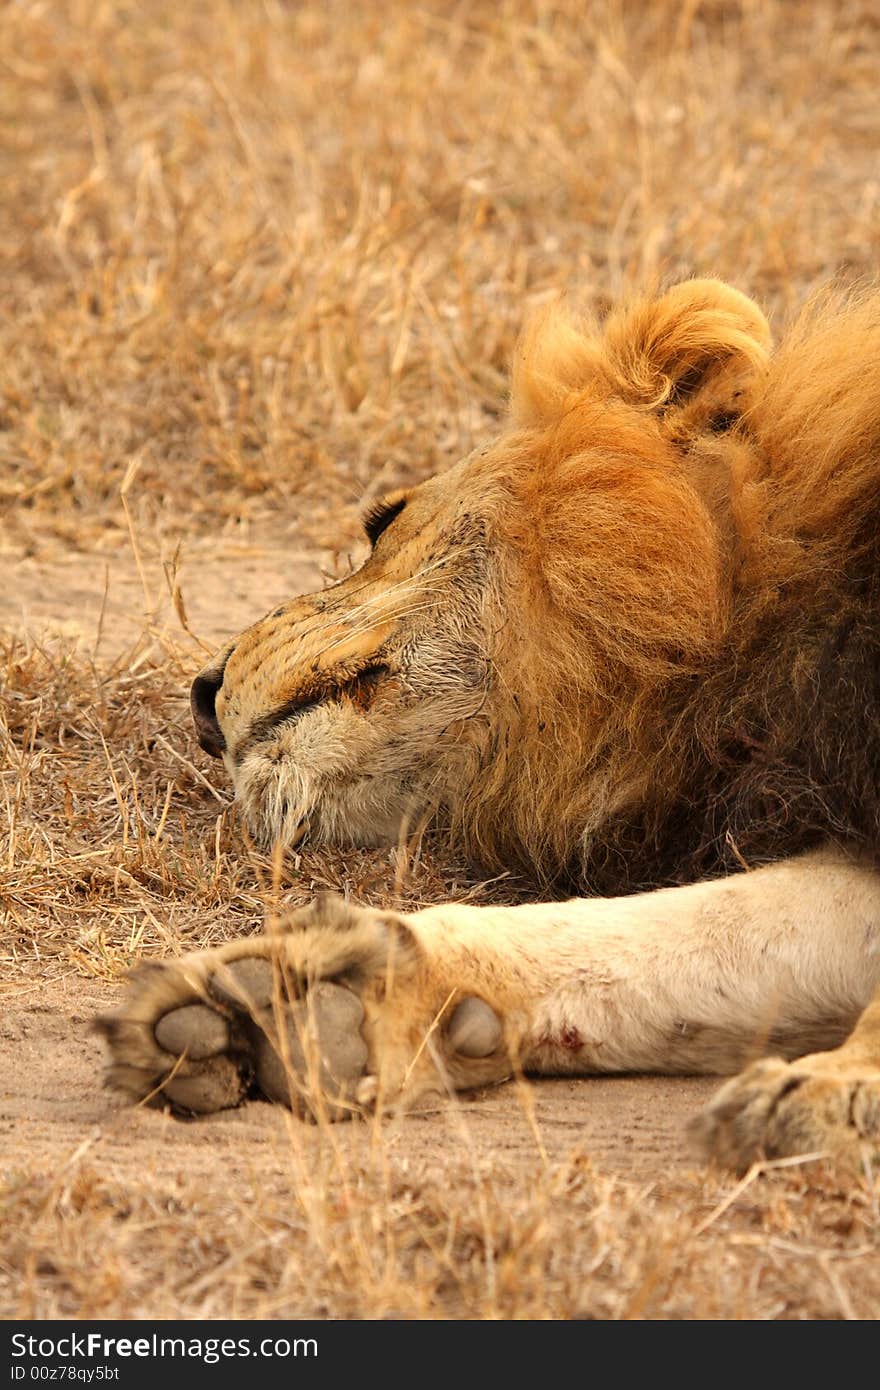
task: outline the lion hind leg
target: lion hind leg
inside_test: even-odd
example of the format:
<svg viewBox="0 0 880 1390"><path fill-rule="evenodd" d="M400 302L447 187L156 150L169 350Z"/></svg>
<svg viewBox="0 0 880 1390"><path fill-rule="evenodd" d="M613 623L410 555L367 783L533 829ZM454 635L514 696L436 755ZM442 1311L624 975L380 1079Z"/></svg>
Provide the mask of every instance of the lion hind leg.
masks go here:
<svg viewBox="0 0 880 1390"><path fill-rule="evenodd" d="M849 1155L880 1154L880 986L845 1042L835 1050L807 1055L789 1064L775 1057L758 1061L724 1085L694 1123L694 1132L709 1157L742 1173L755 1161L807 1154Z"/></svg>

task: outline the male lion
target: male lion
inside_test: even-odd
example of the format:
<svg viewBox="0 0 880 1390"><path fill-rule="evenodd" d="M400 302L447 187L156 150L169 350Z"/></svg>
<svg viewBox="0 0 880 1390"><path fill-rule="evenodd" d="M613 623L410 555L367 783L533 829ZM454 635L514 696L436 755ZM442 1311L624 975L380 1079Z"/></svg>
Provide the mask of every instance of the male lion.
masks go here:
<svg viewBox="0 0 880 1390"><path fill-rule="evenodd" d="M528 1073L662 1072L727 1074L769 1051L726 1085L698 1122L708 1153L741 1168L757 1156L851 1149L880 1142L880 878L873 862L880 834L880 293L825 298L806 312L774 352L766 319L752 301L717 280L693 280L622 305L601 327L554 305L530 323L515 355L511 419L498 441L417 487L389 495L365 519L373 551L360 570L325 591L288 602L233 640L194 682L192 700L198 741L226 764L249 828L264 842L378 845L438 815L479 864L529 873L549 890L609 895L513 907L437 906L406 916L323 897L274 932L152 967L137 977L119 1014L100 1022L112 1049L111 1083L134 1098L159 1097L188 1112L211 1111L259 1094L334 1117L377 1106L409 1106L432 1090L498 1082L520 1066Z"/></svg>

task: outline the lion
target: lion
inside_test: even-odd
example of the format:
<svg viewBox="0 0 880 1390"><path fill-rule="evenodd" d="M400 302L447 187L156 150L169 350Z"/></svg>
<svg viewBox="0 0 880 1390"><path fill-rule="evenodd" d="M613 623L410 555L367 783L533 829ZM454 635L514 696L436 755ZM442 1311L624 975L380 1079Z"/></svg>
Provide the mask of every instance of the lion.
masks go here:
<svg viewBox="0 0 880 1390"><path fill-rule="evenodd" d="M694 279L622 302L601 324L560 299L530 319L514 354L510 415L497 441L426 481L383 498L364 518L371 553L360 569L325 590L286 602L226 645L192 685L192 713L201 748L224 761L249 831L264 844L383 845L437 823L484 869L531 876L547 900L499 907L450 902L413 913L373 910L325 895L269 932L142 969L117 1013L99 1022L110 1049L109 1083L127 1095L198 1115L262 1095L318 1118L417 1107L435 1093L495 1084L515 1074L698 1073L731 1076L695 1124L707 1155L740 1171L759 1158L808 1153L863 1154L880 1144L880 409L880 293L867 289L816 297L774 348L766 316L749 297L717 279Z"/></svg>

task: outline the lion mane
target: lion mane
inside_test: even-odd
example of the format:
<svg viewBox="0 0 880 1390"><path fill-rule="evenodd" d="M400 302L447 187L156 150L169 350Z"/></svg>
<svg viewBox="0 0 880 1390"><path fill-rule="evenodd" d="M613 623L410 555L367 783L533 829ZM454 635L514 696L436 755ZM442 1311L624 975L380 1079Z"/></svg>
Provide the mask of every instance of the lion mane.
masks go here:
<svg viewBox="0 0 880 1390"><path fill-rule="evenodd" d="M543 311L525 329L516 357L511 398L515 430L505 445L502 474L521 505L510 509L519 533L500 537L522 556L519 621L510 623L504 684L516 692L508 734L495 730L495 759L458 816L483 863L529 867L551 885L614 893L680 883L774 860L832 837L876 847L880 822L878 486L880 482L880 294L824 292L809 304L773 351L766 319L748 298L720 282L695 280L622 306L601 326L558 303Z"/></svg>

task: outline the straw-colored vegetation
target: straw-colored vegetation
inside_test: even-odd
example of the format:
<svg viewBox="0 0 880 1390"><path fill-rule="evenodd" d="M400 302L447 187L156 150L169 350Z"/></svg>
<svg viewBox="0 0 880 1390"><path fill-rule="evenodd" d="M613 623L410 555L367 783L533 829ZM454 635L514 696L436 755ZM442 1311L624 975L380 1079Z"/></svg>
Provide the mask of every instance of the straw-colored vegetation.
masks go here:
<svg viewBox="0 0 880 1390"><path fill-rule="evenodd" d="M779 315L829 275L873 273L880 241L880 22L872 3L784 0L426 0L426 4L223 0L176 6L161 0L19 0L0 11L0 256L0 496L6 635L0 634L0 969L0 1304L5 1316L870 1317L880 1305L878 1180L804 1162L734 1180L667 1159L600 1162L576 1122L593 1082L513 1088L427 1119L317 1132L261 1106L194 1126L118 1108L98 1091L98 1044L85 1041L84 1024L137 954L166 954L259 927L266 905L333 885L363 900L410 905L447 896L523 893L522 884L478 885L436 845L413 854L304 853L280 865L248 849L219 772L192 745L186 711L187 683L232 616L227 584L241 555L309 556L337 574L359 555L358 511L371 495L438 469L490 437L504 408L505 370L525 308L570 283L600 306L633 279L692 271L729 277ZM135 636L104 613L74 641L70 576L101 593L118 572L144 581ZM53 619L23 630L15 606L25 589ZM254 618L286 587L280 572L274 594L254 596Z"/></svg>

